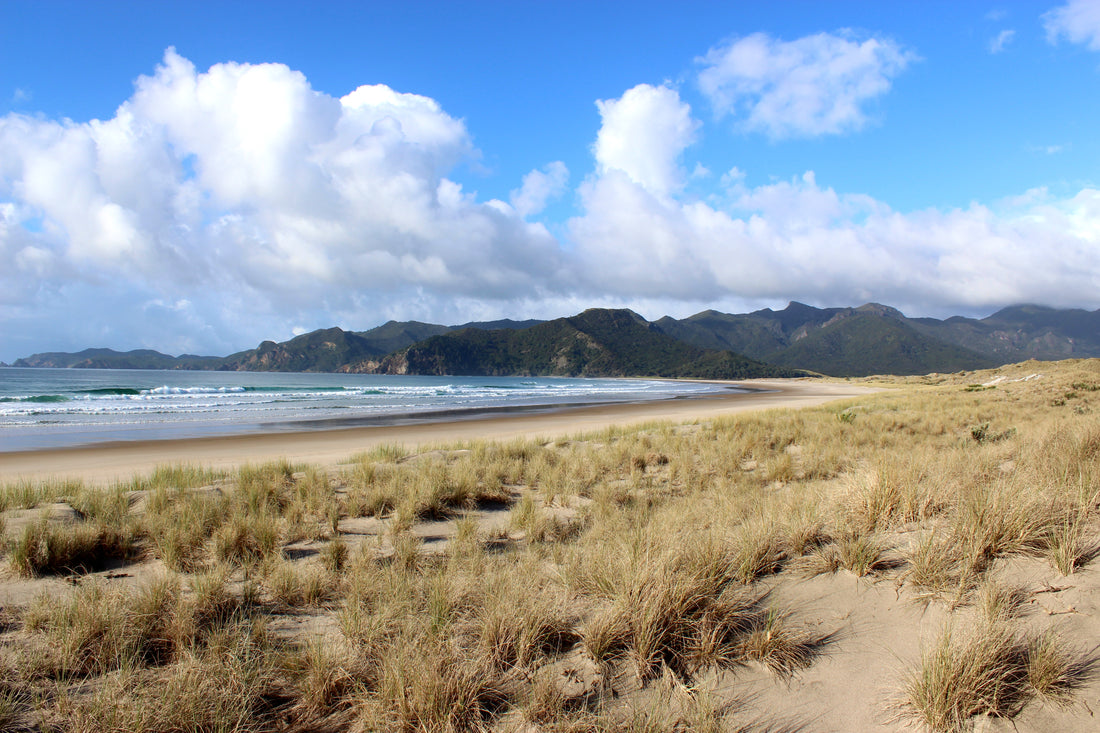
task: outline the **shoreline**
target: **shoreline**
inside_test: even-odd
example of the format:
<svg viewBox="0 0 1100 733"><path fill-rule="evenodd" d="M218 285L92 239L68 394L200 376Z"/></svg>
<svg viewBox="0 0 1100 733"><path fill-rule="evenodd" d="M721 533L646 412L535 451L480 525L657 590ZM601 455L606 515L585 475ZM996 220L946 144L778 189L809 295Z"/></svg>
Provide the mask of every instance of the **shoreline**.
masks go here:
<svg viewBox="0 0 1100 733"><path fill-rule="evenodd" d="M499 412L495 414L431 419L402 424L338 427L297 431L277 431L210 437L110 442L79 446L0 453L0 483L52 479L79 479L89 484L104 485L127 481L163 465L193 464L212 469L230 470L243 465L280 460L329 466L345 462L352 456L380 445L395 444L410 448L463 441L544 438L549 439L608 428L657 421L683 422L761 409L804 407L880 391L866 386L816 380L797 379L721 382L750 391L677 399L579 406L566 405L536 412Z"/></svg>

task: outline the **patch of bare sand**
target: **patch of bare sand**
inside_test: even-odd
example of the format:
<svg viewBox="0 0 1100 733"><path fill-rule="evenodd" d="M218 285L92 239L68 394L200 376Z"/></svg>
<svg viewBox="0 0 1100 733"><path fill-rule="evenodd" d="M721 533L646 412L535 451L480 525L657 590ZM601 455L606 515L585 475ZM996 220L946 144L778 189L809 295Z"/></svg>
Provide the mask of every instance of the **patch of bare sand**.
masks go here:
<svg viewBox="0 0 1100 733"><path fill-rule="evenodd" d="M789 571L765 581L776 606L791 608L796 621L819 634L832 634L831 640L809 668L783 679L758 666L722 674L714 689L718 694L743 701L742 719L772 719L777 710L793 729L825 732L922 730L920 726L900 718L897 704L904 671L916 668L923 650L929 649L949 626L960 632L977 623L977 609L965 606L952 612L942 602L922 602L897 584L893 574L861 578L844 571L804 579ZM1018 611L1021 628L1041 632L1053 629L1083 659L1094 658L1100 650L1100 571L1091 565L1068 577L1058 574L1045 560L1016 556L999 562L990 575L1003 585L1020 588L1025 600ZM974 730L1021 733L1086 733L1100 729L1100 681L1094 675L1077 693L1068 707L1034 701L1012 719L978 718Z"/></svg>

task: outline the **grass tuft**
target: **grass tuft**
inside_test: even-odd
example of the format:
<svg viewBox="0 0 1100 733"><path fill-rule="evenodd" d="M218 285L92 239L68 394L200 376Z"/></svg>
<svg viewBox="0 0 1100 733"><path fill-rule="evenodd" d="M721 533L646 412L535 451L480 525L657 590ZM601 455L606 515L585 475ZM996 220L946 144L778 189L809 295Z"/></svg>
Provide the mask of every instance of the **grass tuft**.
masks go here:
<svg viewBox="0 0 1100 733"><path fill-rule="evenodd" d="M1048 633L1030 638L1021 635L1002 619L983 622L968 634L958 635L949 627L904 680L901 703L901 716L920 722L933 731L960 731L967 728L972 717L978 715L1007 718L1016 716L1030 700L1036 697L1061 703L1069 700L1072 692L1091 676L1093 665L1091 661L1076 661L1056 635Z"/></svg>
<svg viewBox="0 0 1100 733"><path fill-rule="evenodd" d="M114 562L131 559L136 556L136 539L130 526L117 527L95 522L83 522L66 526L55 525L44 518L27 526L9 550L9 562L13 571L24 577L90 572L108 567Z"/></svg>

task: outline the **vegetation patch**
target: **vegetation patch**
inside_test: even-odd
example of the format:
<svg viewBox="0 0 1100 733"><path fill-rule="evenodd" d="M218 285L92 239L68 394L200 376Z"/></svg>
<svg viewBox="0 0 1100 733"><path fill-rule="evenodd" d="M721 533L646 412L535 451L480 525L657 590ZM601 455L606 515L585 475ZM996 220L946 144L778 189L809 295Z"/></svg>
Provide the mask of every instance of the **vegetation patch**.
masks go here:
<svg viewBox="0 0 1100 733"><path fill-rule="evenodd" d="M1094 694L1096 663L1066 641L1083 628L1100 534L1100 423L1095 415L1051 407L1051 396L1083 403L1100 381L1100 363L1047 364L1039 381L1028 364L996 373L889 379L892 388L845 405L739 414L693 424L620 427L560 439L376 449L333 468L276 462L223 473L176 465L102 491L76 482L17 483L0 489L0 519L11 602L0 613L0 728L39 731L324 730L466 731L775 730L845 727L833 716L840 699L878 721L887 710L855 684L893 668L903 688L890 712L930 730L963 730L979 715L1010 719L1024 731L1032 705L1069 730L1092 724L1076 702ZM943 634L918 653L921 614L945 619ZM843 680L813 674L825 654ZM794 699L821 718L782 715ZM996 389L966 389L1003 376Z"/></svg>
<svg viewBox="0 0 1100 733"><path fill-rule="evenodd" d="M981 624L969 633L963 634L949 628L922 656L920 664L906 676L901 703L902 715L918 721L934 731L957 731L966 729L972 717L979 715L1006 718L1014 717L1035 696L1062 703L1070 699L1073 690L1091 677L1095 661L1085 658L1076 658L1061 641L1052 635L1024 636L1003 620L995 619Z"/></svg>

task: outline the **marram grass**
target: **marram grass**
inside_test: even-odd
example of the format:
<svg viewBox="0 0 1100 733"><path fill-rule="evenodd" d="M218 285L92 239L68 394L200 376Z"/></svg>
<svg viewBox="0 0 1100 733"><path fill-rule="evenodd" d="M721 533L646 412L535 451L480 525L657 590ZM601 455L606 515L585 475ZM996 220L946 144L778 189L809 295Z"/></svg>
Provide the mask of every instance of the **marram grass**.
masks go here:
<svg viewBox="0 0 1100 733"><path fill-rule="evenodd" d="M1100 404L1088 385L1100 385L1100 362L1005 367L997 373L1010 379L1042 370L1042 379L978 389L988 375L938 375L894 380L883 393L811 409L758 412L685 425L653 424L549 440L468 443L415 451L387 445L334 469L278 463L223 473L187 466L169 467L108 491L95 491L77 482L18 483L0 488L5 563L12 577L70 579L61 592L4 612L0 642L0 724L14 729L62 731L294 730L505 731L528 725L548 731L784 729L759 711L742 716L738 701L707 681L761 671L787 686L846 640L804 608L776 603L766 589L789 582L894 583L901 598L942 604L949 616L971 613L970 622L951 623L912 665L896 663L904 687L894 712L931 730L965 730L976 714L1011 718L1029 706L1070 704L1095 667L1059 637L1057 616L1036 633L1023 623L1024 592L995 573L1007 557L1034 557L1061 577L1090 567L1100 534ZM60 501L75 510L71 522L34 514Z"/></svg>

